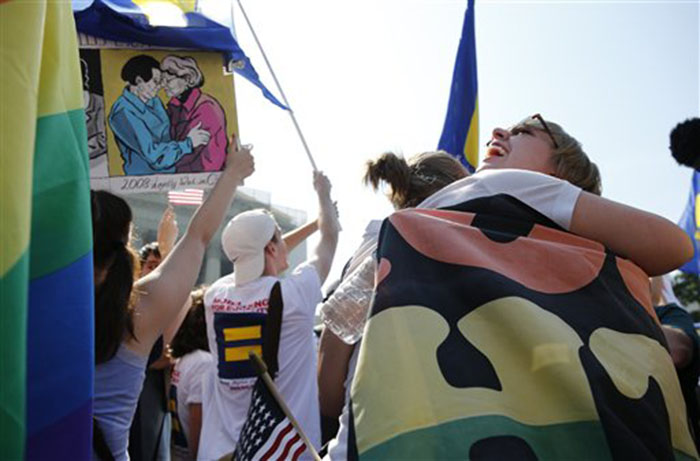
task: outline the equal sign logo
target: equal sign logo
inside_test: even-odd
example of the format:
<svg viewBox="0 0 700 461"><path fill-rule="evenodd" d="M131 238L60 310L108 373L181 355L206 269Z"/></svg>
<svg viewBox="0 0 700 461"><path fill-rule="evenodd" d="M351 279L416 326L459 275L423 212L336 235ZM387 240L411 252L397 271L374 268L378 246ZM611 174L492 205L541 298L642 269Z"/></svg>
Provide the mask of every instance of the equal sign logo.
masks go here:
<svg viewBox="0 0 700 461"><path fill-rule="evenodd" d="M204 191L201 189L187 189L183 190L169 191L168 194L168 200L170 204L177 205L190 205L197 206L201 205L203 201Z"/></svg>

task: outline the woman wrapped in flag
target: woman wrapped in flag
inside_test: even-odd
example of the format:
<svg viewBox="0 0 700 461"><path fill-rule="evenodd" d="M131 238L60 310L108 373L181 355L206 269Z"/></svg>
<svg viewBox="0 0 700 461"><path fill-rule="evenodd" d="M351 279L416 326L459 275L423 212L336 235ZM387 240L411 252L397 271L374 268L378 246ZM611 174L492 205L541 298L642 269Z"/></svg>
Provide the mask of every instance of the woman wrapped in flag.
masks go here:
<svg viewBox="0 0 700 461"><path fill-rule="evenodd" d="M156 270L134 282L137 260L129 242L132 225L132 214L128 205L123 199L104 191L92 191L92 211L94 246L95 290L95 339L94 458L123 461L130 459L127 450L129 429L143 381L147 358L156 340L179 313L196 281L205 249L229 209L236 189L254 170L253 158L247 148L229 151L224 171L209 196L194 214L183 237Z"/></svg>
<svg viewBox="0 0 700 461"><path fill-rule="evenodd" d="M322 309L325 329L319 365L334 363L337 378L330 393L337 408L344 372L348 375L339 433L329 447L330 459L417 457L421 458L566 459L618 456L697 457L682 409L682 399L656 318L651 309L645 275L632 262L649 274L661 274L679 267L692 256L692 244L680 228L663 218L600 197L601 175L577 142L558 125L534 115L507 129L494 128L482 166L475 174L453 182L419 203L416 210L399 211L386 220L378 237L372 305L344 306L331 298ZM407 182L384 177L395 195L405 195ZM348 331L363 331L361 343L342 344ZM339 317L362 323L358 326L337 323ZM627 384L638 378L640 385L633 393ZM340 316L328 309L345 310Z"/></svg>

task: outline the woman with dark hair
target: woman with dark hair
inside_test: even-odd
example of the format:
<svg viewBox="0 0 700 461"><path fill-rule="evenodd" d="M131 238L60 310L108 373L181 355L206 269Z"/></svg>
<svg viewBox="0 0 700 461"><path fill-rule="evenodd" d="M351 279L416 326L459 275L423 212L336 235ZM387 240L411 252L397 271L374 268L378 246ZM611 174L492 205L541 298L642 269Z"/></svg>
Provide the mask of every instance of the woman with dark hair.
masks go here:
<svg viewBox="0 0 700 461"><path fill-rule="evenodd" d="M202 381L208 367L214 362L209 350L206 329L204 305L204 295L206 287L200 287L191 293L192 305L182 323L171 344L172 356L176 360L172 371L171 384L169 393L170 409L174 421L171 440L171 457L174 461L195 460L198 448L202 421Z"/></svg>
<svg viewBox="0 0 700 461"><path fill-rule="evenodd" d="M210 195L194 214L183 237L159 267L134 283L138 261L129 244L132 216L129 206L123 199L104 191L92 192L92 209L94 252L95 302L95 356L96 360L94 409L95 457L101 459L129 460L127 450L129 429L143 381L147 358L156 340L178 314L197 278L205 249L223 219L231 203L236 189L254 170L253 158L247 148L230 152L226 166Z"/></svg>

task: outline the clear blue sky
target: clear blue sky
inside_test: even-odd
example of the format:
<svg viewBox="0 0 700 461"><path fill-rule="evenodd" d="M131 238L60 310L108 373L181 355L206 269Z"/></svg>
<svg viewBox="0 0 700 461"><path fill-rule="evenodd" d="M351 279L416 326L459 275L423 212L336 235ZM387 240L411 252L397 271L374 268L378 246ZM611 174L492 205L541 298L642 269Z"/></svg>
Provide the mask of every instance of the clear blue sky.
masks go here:
<svg viewBox="0 0 700 461"><path fill-rule="evenodd" d="M655 212L677 222L687 199L692 170L675 165L668 149L668 133L677 122L700 115L699 68L699 10L697 1L599 1L476 1L476 22L480 109L480 143L486 143L494 126L506 126L536 111L559 123L582 142L585 149L601 169L606 197ZM344 229L335 271L353 250L368 219L383 216L392 210L381 195L369 192L360 183L364 161L388 149L409 155L435 148L441 132L466 1L414 0L363 0L330 2L317 0L244 0L244 4L320 165L334 183L334 197L338 199ZM236 84L240 125L243 141L254 143L258 170L248 185L271 191L274 203L305 209L313 216L316 210L307 160L287 115L264 101L250 84L240 80ZM271 90L274 86L238 9L235 18L238 38Z"/></svg>

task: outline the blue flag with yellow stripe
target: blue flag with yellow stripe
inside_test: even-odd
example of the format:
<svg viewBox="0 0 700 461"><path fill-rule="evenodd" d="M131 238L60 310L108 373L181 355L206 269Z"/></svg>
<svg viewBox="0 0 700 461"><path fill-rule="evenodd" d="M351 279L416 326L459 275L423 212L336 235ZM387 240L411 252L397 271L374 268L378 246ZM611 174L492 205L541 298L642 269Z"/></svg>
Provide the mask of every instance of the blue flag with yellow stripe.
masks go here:
<svg viewBox="0 0 700 461"><path fill-rule="evenodd" d="M700 216L697 198L700 193L700 173L694 170L690 193L687 205L680 220L679 225L690 237L693 243L694 249L694 257L679 269L682 271L688 273L700 274L700 261L698 258L698 249L700 246L700 233L697 231L700 223Z"/></svg>
<svg viewBox="0 0 700 461"><path fill-rule="evenodd" d="M438 147L459 159L463 165L473 172L478 165L478 94L475 33L474 0L469 0L454 69L450 96L446 118Z"/></svg>

